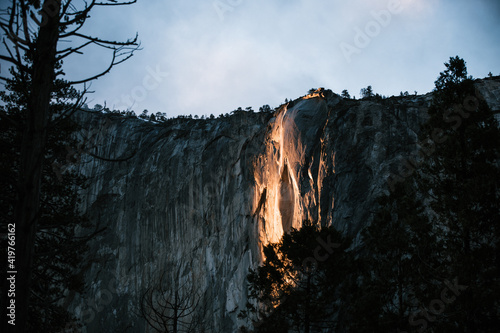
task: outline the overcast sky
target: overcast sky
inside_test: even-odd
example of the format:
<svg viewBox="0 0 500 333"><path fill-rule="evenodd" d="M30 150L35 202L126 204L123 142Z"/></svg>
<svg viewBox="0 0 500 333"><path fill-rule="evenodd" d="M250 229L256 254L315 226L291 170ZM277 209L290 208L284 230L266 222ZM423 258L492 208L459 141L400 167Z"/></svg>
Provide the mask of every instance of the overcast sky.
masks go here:
<svg viewBox="0 0 500 333"><path fill-rule="evenodd" d="M384 95L398 95L400 91L426 93L432 90L434 82L450 56L458 55L466 60L470 76L484 78L490 71L495 75L500 75L500 1L496 0L295 0L139 0L135 5L116 8L99 8L93 11L86 27L89 34L117 40L131 38L138 32L142 48L130 60L118 66L109 74L93 83L92 88L95 92L89 96L89 105L106 103L109 108L134 110L139 113L146 109L152 112L164 112L170 117L181 114L216 115L229 112L239 107L251 106L256 110L265 103L275 108L286 99L301 97L311 88L324 87L340 93L344 88L357 97L361 88L372 85L374 92ZM65 63L68 78L75 79L87 76L106 66L109 54L90 51Z"/></svg>

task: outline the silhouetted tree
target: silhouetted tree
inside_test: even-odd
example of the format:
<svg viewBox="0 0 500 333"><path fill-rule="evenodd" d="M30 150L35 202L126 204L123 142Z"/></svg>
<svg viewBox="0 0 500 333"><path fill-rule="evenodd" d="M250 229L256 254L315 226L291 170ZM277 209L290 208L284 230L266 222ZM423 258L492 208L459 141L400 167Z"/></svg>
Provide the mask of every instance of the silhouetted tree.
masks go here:
<svg viewBox="0 0 500 333"><path fill-rule="evenodd" d="M326 328L333 328L337 325L334 315L338 309L338 288L350 263L350 257L346 251L351 242L332 227L325 227L321 228L306 221L301 229L297 230L292 228L291 232L284 235L279 243L270 244L264 247L265 262L256 270L251 270L248 276L249 286L249 303L246 310L240 313L241 318L254 315L257 322L254 326L256 332L287 332L292 329L303 332L318 332Z"/></svg>
<svg viewBox="0 0 500 333"><path fill-rule="evenodd" d="M438 227L436 237L444 241L436 254L440 257L441 276L449 280L456 279L467 288L456 301L448 305L445 314L438 316L432 326L441 332L452 332L459 328L464 331L493 332L500 323L500 307L497 301L500 297L500 212L497 205L500 200L500 129L494 113L475 91L473 79L467 75L467 68L464 60L457 56L450 59L436 81L428 120L422 127L421 139L426 140L431 132L437 139L433 151L422 164L419 182L422 193L428 193L430 206L433 212L433 223Z"/></svg>
<svg viewBox="0 0 500 333"><path fill-rule="evenodd" d="M166 115L165 113L157 112L156 115L156 121L158 121L162 122L168 120L166 119Z"/></svg>
<svg viewBox="0 0 500 333"><path fill-rule="evenodd" d="M351 97L348 91L349 90L344 89L341 94L341 97L346 99L350 99Z"/></svg>
<svg viewBox="0 0 500 333"><path fill-rule="evenodd" d="M194 282L189 280L175 284L169 283L165 271L157 279L153 280L142 296L140 306L140 314L154 331L161 333L198 333L210 331L203 321L203 312L201 308L201 295L198 289L194 287Z"/></svg>
<svg viewBox="0 0 500 333"><path fill-rule="evenodd" d="M272 111L270 106L266 104L267 105L264 105L261 107L259 109L260 112L268 113L272 112Z"/></svg>
<svg viewBox="0 0 500 333"><path fill-rule="evenodd" d="M472 79L468 77L464 60L454 56L437 79L427 122L422 125L420 139L423 144L418 159L409 160L415 174L393 187L391 194L380 199L380 210L376 213L373 223L362 232L363 244L359 250L358 273L348 280L344 296L348 305L345 310L355 332L454 332L458 330L472 332L494 332L500 323L500 308L497 301L500 296L500 259L499 255L500 235L498 203L500 199L500 130L494 114L475 91Z"/></svg>
<svg viewBox="0 0 500 333"><path fill-rule="evenodd" d="M362 88L360 91L360 95L361 93L362 98L369 98L373 96L374 96L373 90L371 85L370 85L365 88Z"/></svg>
<svg viewBox="0 0 500 333"><path fill-rule="evenodd" d="M68 87L89 82L106 74L116 65L128 59L138 47L135 38L124 42L109 41L86 35L80 31L89 16L90 11L99 6L113 6L134 3L135 0L123 3L117 1L89 2L80 4L70 0L63 1L47 0L42 1L24 0L11 0L11 5L0 16L0 27L6 35L3 41L6 52L0 55L0 59L9 62L19 73L28 97L26 108L26 120L22 139L16 202L14 217L16 225L16 246L17 280L16 307L17 313L15 329L19 332L25 332L28 319L29 299L31 288L32 270L36 233L40 218L41 181L43 177L43 164L48 132L54 125L55 119L50 106L57 79L65 73L61 68L63 60L74 54L81 54L84 48L91 45L103 47L111 51L112 57L108 67L100 73L78 81L65 81L64 86ZM65 108L58 117L66 117L83 105L84 101L83 97L87 90L86 85L73 104ZM66 46L60 45L61 40L71 40L75 43ZM13 122L8 115L2 114L8 121ZM4 81L9 79L1 76Z"/></svg>
<svg viewBox="0 0 500 333"><path fill-rule="evenodd" d="M346 280L343 291L346 307L341 310L347 314L346 328L353 332L400 332L397 330L411 330L412 314L418 311L419 304L424 302L428 296L440 292L434 288L442 283L436 274L437 263L434 254L435 249L441 245L434 235L432 226L424 210L425 206L417 196L417 190L415 185L408 181L397 185L389 195L379 198L378 203L380 207L375 215L372 223L362 231L362 244L357 250L359 257L356 265L358 269L351 272L352 276Z"/></svg>
<svg viewBox="0 0 500 333"><path fill-rule="evenodd" d="M435 82L434 96L438 98L433 100L439 103L439 97L450 94L457 98L457 96L453 90L459 87L463 83L467 80L473 78L467 76L467 70L466 63L463 59L458 56L450 57L449 62L444 64L446 68L443 72L441 72L438 78Z"/></svg>
<svg viewBox="0 0 500 333"><path fill-rule="evenodd" d="M67 312L67 302L71 298L65 299L65 295L83 291L83 277L80 273L89 264L86 243L94 234L77 234L77 228L83 229L90 226L89 222L76 210L79 203L78 190L83 188L86 179L70 168L63 170L57 161L65 161L69 165L75 162L72 151L83 144L75 138L75 132L81 128L68 117L60 118L62 113L80 96L74 88L65 86L65 81L56 80L53 96L50 106L51 115L58 120L53 122L53 130L48 132L43 164L40 188L40 215L35 234L32 272L34 279L29 296L28 321L26 325L28 332L37 331L54 332L64 328L66 324L74 320L73 315ZM16 187L19 180L22 137L27 118L27 105L29 97L25 84L29 82L29 77L22 77L23 73L11 68L12 77L6 81L7 91L0 91L0 98L4 103L0 108L0 148L0 169L2 176L0 180L0 196L1 208L3 212L1 228L3 233L8 224L15 224ZM26 62L31 63L28 57Z"/></svg>

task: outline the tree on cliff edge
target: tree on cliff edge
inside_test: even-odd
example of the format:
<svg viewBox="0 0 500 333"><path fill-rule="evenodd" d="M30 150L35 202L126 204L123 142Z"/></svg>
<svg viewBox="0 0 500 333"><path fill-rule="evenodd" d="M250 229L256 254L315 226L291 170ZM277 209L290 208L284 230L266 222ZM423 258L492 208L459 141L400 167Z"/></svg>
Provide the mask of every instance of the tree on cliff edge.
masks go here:
<svg viewBox="0 0 500 333"><path fill-rule="evenodd" d="M361 93L362 98L369 98L374 96L373 90L371 85L370 85L365 88L362 88L360 91L360 95Z"/></svg>
<svg viewBox="0 0 500 333"><path fill-rule="evenodd" d="M9 325L9 329L24 333L28 318L29 298L32 282L32 270L36 233L40 218L41 182L43 178L43 164L48 134L61 119L69 116L83 105L87 88L85 84L106 74L116 65L128 59L138 47L137 37L123 42L111 41L89 36L79 32L89 17L90 11L99 6L113 6L133 4L135 0L127 2L105 1L97 2L93 0L88 3L69 0L12 0L9 7L0 15L0 27L6 35L3 41L5 49L0 55L0 59L9 63L19 72L27 97L25 115L26 119L21 142L19 171L16 189L16 201L14 213L14 219L16 226L16 312L16 327ZM75 81L66 81L62 84L68 88L83 83L83 89L73 104L68 106L57 115L53 114L50 104L55 97L56 81L65 74L61 67L63 61L70 56L80 54L86 47L91 45L108 49L111 53L111 59L107 68L102 72L87 78ZM0 113L2 119L19 127L15 120L10 118L6 113ZM75 42L74 46L64 46L58 42L70 39ZM0 77L4 81L9 81L8 77ZM2 301L6 301L6 295L2 295ZM27 56L33 63L27 62Z"/></svg>
<svg viewBox="0 0 500 333"><path fill-rule="evenodd" d="M351 97L348 91L349 90L344 89L341 94L341 97L345 99L351 99Z"/></svg>

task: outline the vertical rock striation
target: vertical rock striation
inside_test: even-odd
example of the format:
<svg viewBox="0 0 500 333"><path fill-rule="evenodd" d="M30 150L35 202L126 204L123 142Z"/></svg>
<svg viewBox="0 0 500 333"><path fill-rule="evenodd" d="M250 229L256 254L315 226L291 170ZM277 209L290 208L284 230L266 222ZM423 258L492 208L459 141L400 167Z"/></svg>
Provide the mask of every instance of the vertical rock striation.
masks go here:
<svg viewBox="0 0 500 333"><path fill-rule="evenodd" d="M242 323L236 316L246 305L246 277L249 268L260 263L262 245L279 240L283 233L300 226L307 219L326 225L333 225L344 232L355 236L371 218L377 197L388 191L387 177L393 173L412 177L404 160L417 149L419 126L425 119L431 95L392 98L381 100L344 100L330 91L322 89L284 105L275 114L238 112L229 117L210 120L179 119L157 124L138 119L82 111L76 116L85 128L84 133L96 133L87 144L95 144L96 148L81 160L80 171L90 178L90 185L82 194L82 209L98 226L107 228L91 244L94 262L85 273L89 293L82 295L72 295L74 312L81 318L86 332L147 332L147 324L138 315L140 298L153 281L164 274L174 290L178 284L189 284L200 298L198 312L208 332L235 332ZM498 109L499 84L497 80L479 80L476 86L492 107Z"/></svg>

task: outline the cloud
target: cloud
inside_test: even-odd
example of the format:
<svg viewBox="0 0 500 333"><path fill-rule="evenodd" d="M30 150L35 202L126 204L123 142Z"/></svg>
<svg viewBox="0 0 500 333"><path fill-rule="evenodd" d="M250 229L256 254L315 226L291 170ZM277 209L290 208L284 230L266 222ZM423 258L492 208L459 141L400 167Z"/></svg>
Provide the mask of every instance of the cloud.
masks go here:
<svg viewBox="0 0 500 333"><path fill-rule="evenodd" d="M96 34L102 32L110 36L129 36L138 31L144 49L134 57L94 84L95 93L93 97L96 103L120 101L123 95L139 89L149 69L159 67L169 75L154 89L147 91L147 95L129 106L139 112L143 109L165 112L170 116L181 114L217 114L229 112L239 107L253 106L255 110L263 104L278 105L286 98L294 98L304 94L311 88L322 86L339 92L345 89L358 96L359 89L371 84L378 93L390 95L405 91L424 93L431 90L435 79L450 56L460 55L468 62L470 74L478 77L485 76L489 70L500 74L500 53L497 38L500 32L498 21L500 5L498 1L480 0L473 2L462 0L401 0L402 10L392 14L387 25L373 15L386 11L394 0L354 0L349 2L312 0L264 1L237 0L168 2L161 0L147 0L124 9L116 16L96 13L93 28ZM97 68L102 56L86 55L82 59L91 59L83 70L80 63L74 65L73 72L85 72ZM370 34L367 46L357 47L355 38L359 31L366 34ZM342 43L353 45L358 49L348 61L341 47Z"/></svg>

